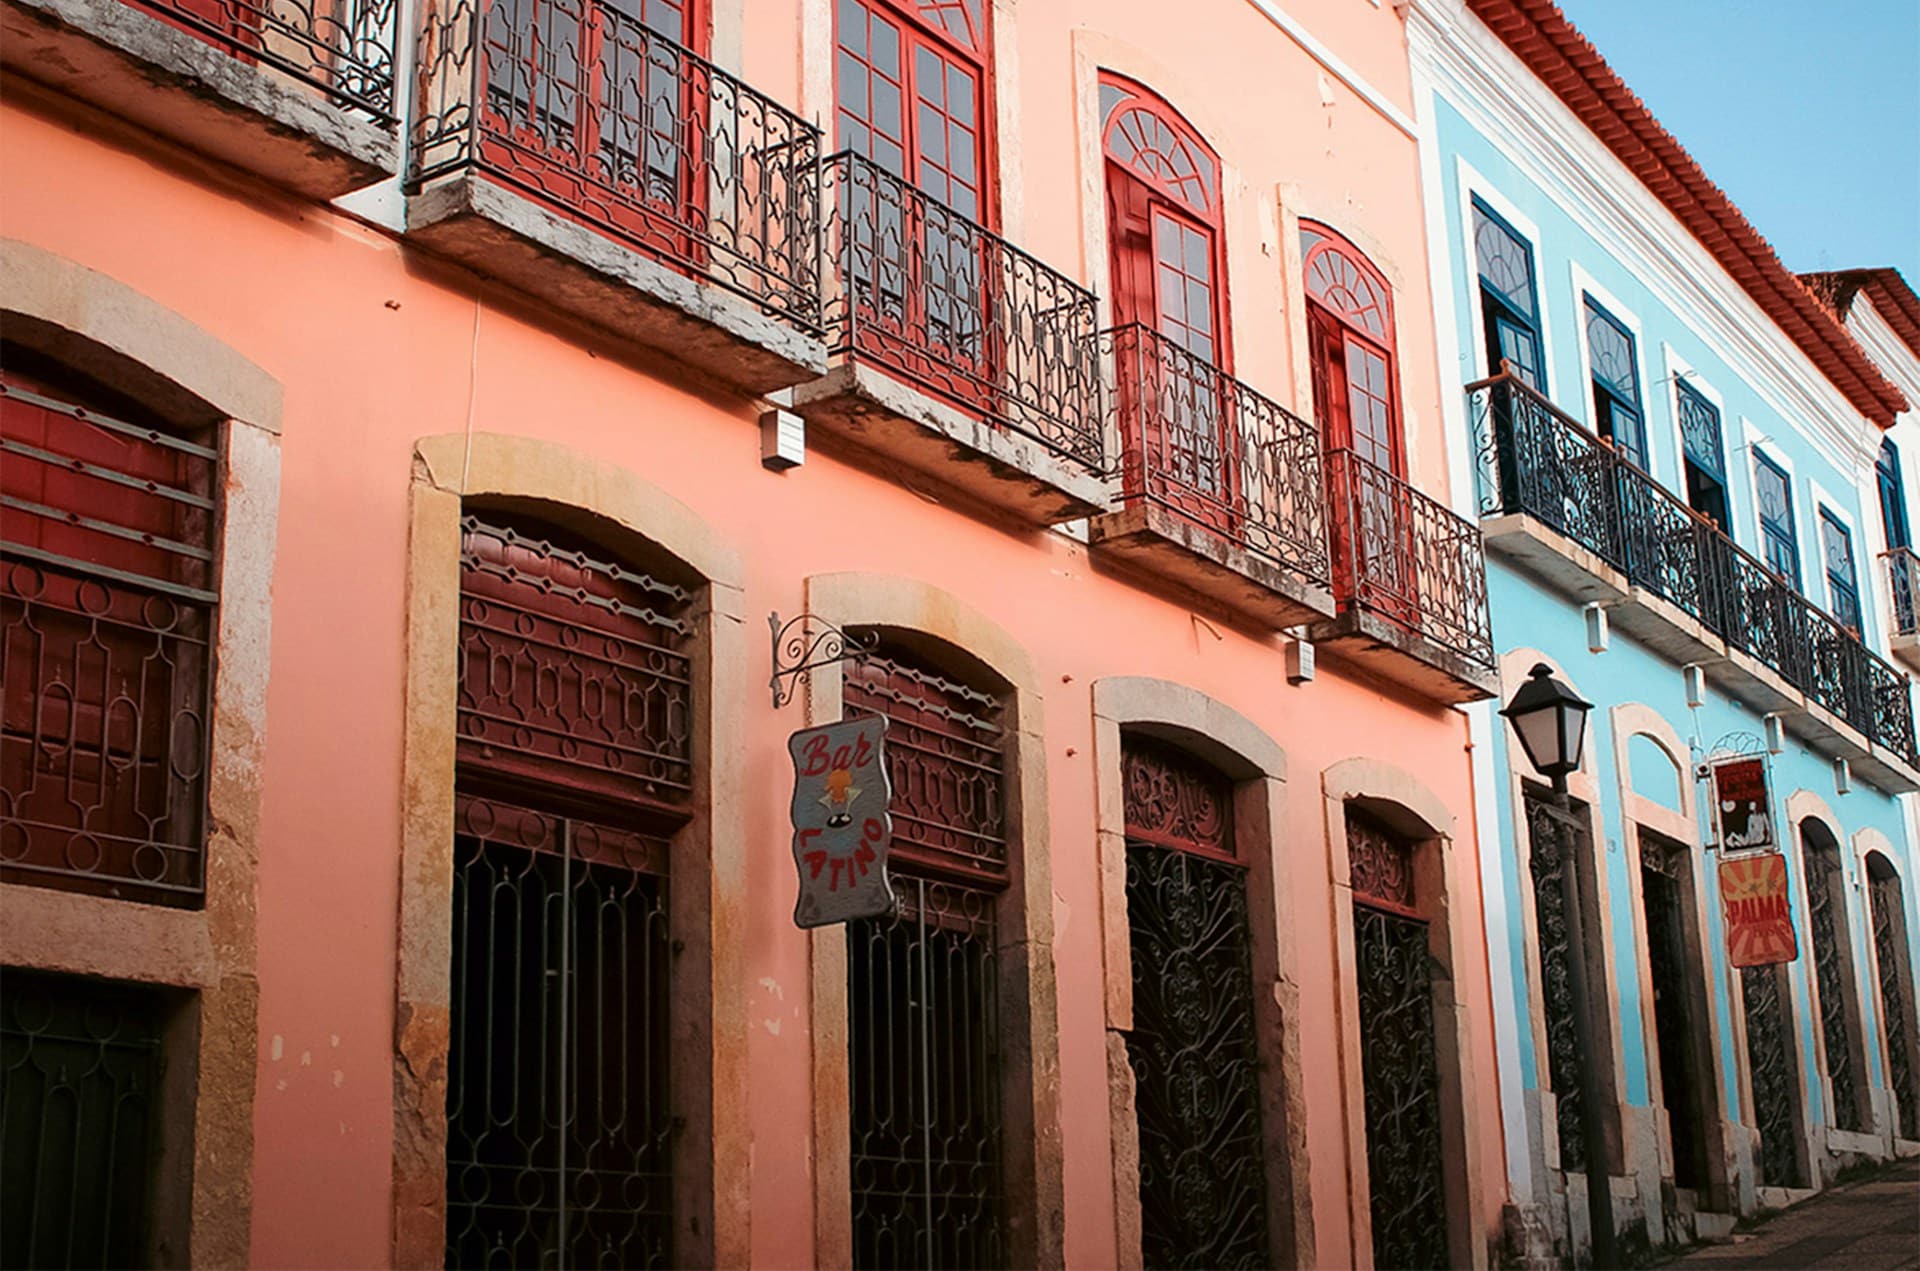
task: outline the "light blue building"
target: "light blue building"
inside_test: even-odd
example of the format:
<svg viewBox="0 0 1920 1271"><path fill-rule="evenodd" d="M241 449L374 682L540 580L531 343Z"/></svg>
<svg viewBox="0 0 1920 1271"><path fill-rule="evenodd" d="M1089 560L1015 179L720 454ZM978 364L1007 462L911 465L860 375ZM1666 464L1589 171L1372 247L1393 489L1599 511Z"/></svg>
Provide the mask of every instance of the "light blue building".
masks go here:
<svg viewBox="0 0 1920 1271"><path fill-rule="evenodd" d="M1912 587L1900 585L1913 446L1882 449L1920 375L1899 286L1854 304L1864 318L1836 321L1837 292L1804 287L1553 7L1524 0L1416 0L1408 26L1422 139L1443 378L1459 383L1448 435L1461 448L1456 506L1479 517L1487 539L1494 632L1507 700L1539 663L1594 704L1564 821L1503 720L1484 706L1475 719L1480 828L1515 1243L1584 1260L1589 1243L1581 1090L1583 1063L1597 1064L1603 1148L1621 1253L1727 1229L1736 1217L1830 1183L1850 1162L1920 1151L1920 1044L1914 1036L1915 791L1920 789L1910 685L1894 653L1912 646ZM1763 956L1722 918L1722 866L1750 884L1764 858L1722 847L1703 766L1737 755L1763 756L1771 787L1768 827L1783 856L1797 957L1741 970L1729 950ZM1589 1053L1577 1048L1570 977L1583 953L1592 981Z"/></svg>

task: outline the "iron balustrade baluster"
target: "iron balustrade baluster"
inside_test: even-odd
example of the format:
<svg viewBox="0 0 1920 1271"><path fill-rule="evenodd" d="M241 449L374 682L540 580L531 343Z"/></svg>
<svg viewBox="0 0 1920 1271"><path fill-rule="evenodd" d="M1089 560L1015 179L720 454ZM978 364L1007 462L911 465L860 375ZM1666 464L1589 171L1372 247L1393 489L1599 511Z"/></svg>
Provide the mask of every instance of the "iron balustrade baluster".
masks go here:
<svg viewBox="0 0 1920 1271"><path fill-rule="evenodd" d="M1911 957L1900 877L1889 868L1877 869L1869 859L1869 903L1878 972L1881 1023L1886 1044L1888 1082L1893 1098L1899 1136L1910 1139L1920 1136L1920 1072L1916 1071L1914 1033L1915 1009L1907 967Z"/></svg>
<svg viewBox="0 0 1920 1271"><path fill-rule="evenodd" d="M214 631L217 627L219 519L225 467L219 445L190 441L157 427L126 422L9 380L0 384L0 684L5 688L0 723L0 878L175 907L197 907L203 902Z"/></svg>
<svg viewBox="0 0 1920 1271"><path fill-rule="evenodd" d="M1350 806L1346 814L1353 910L1374 1265L1385 1268L1443 1268L1451 1265L1442 1142L1439 1067L1433 996L1434 959L1429 950L1429 923L1416 911L1415 844L1376 819Z"/></svg>
<svg viewBox="0 0 1920 1271"><path fill-rule="evenodd" d="M612 0L430 0L421 24L408 188L416 191L438 178L461 172L480 173L691 277L727 289L793 326L818 332L821 321L820 132L815 126L624 11Z"/></svg>
<svg viewBox="0 0 1920 1271"><path fill-rule="evenodd" d="M398 120L395 91L395 55L399 9L394 0L121 0L130 8L151 14L245 64L265 67L305 86L329 104L389 130Z"/></svg>
<svg viewBox="0 0 1920 1271"><path fill-rule="evenodd" d="M1478 526L1413 488L1408 482L1346 448L1326 451L1335 593L1343 603L1354 602L1485 668L1495 666L1487 593L1484 545Z"/></svg>
<svg viewBox="0 0 1920 1271"><path fill-rule="evenodd" d="M1781 992L1779 968L1773 964L1740 969L1742 995L1745 1013L1749 1076L1760 1139L1758 1167L1763 1184L1790 1188L1804 1185L1796 1143L1796 1080L1786 1003Z"/></svg>
<svg viewBox="0 0 1920 1271"><path fill-rule="evenodd" d="M1845 961L1848 936L1844 906L1845 888L1837 851L1808 842L1802 833L1802 857L1808 900L1808 917L1816 981L1820 997L1820 1014L1828 1080L1832 1091L1835 1123L1841 1130L1863 1130L1848 1009L1849 981Z"/></svg>
<svg viewBox="0 0 1920 1271"><path fill-rule="evenodd" d="M155 989L9 968L0 998L0 1157L6 1163L5 1186L0 1188L0 1267L121 1267L150 1265L154 1256L149 1210L162 1134L163 1033L168 1015L168 1000Z"/></svg>
<svg viewBox="0 0 1920 1271"><path fill-rule="evenodd" d="M1113 378L1105 396L1113 434L1120 438L1123 499L1129 506L1156 505L1315 585L1331 584L1327 495L1318 430L1231 376L1143 325L1131 324L1101 333L1102 356Z"/></svg>
<svg viewBox="0 0 1920 1271"><path fill-rule="evenodd" d="M1106 470L1094 294L876 163L853 152L839 152L824 163L826 239L833 278L824 313L832 352L877 365L972 415L1036 441L1057 457L1098 474Z"/></svg>
<svg viewBox="0 0 1920 1271"><path fill-rule="evenodd" d="M1123 745L1123 799L1126 829L1126 889L1133 981L1133 1025L1124 1038L1134 1081L1138 1137L1142 1256L1148 1267L1263 1267L1270 1259L1246 867L1235 855L1229 782L1203 765L1171 748L1129 735Z"/></svg>
<svg viewBox="0 0 1920 1271"><path fill-rule="evenodd" d="M1807 696L1910 764L1920 765L1908 682L1850 631L1614 448L1553 407L1547 399L1509 374L1467 385L1479 480L1478 504L1482 516L1525 514L1627 574L1632 583L1670 602L1735 648L1761 661Z"/></svg>

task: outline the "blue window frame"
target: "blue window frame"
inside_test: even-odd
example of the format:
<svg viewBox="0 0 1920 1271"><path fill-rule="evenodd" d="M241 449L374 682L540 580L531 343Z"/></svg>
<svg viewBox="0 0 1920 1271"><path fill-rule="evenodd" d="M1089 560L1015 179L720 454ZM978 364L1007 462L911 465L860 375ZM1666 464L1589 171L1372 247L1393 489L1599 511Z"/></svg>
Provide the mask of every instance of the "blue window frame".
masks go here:
<svg viewBox="0 0 1920 1271"><path fill-rule="evenodd" d="M1861 614L1857 580L1850 532L1827 508L1823 507L1819 511L1822 547L1832 615L1842 624L1858 634L1861 629Z"/></svg>
<svg viewBox="0 0 1920 1271"><path fill-rule="evenodd" d="M1755 448L1755 491L1761 524L1763 557L1768 565L1797 589L1800 585L1800 565L1792 507L1791 484L1785 471Z"/></svg>
<svg viewBox="0 0 1920 1271"><path fill-rule="evenodd" d="M1526 242L1477 198L1472 202L1474 248L1483 305L1485 347L1489 368L1497 374L1504 359L1524 383L1543 393L1547 390L1532 253Z"/></svg>
<svg viewBox="0 0 1920 1271"><path fill-rule="evenodd" d="M1891 549L1910 547L1911 543L1901 468L1897 449L1891 439L1883 439L1876 465L1879 495L1887 547Z"/></svg>
<svg viewBox="0 0 1920 1271"><path fill-rule="evenodd" d="M1631 332L1588 294L1585 300L1585 324L1590 365L1595 431L1613 442L1634 464L1645 470L1648 466L1635 343Z"/></svg>
<svg viewBox="0 0 1920 1271"><path fill-rule="evenodd" d="M1676 405L1683 443L1683 465L1689 506L1725 532L1727 527L1726 475L1719 410L1698 391L1682 381L1676 381Z"/></svg>

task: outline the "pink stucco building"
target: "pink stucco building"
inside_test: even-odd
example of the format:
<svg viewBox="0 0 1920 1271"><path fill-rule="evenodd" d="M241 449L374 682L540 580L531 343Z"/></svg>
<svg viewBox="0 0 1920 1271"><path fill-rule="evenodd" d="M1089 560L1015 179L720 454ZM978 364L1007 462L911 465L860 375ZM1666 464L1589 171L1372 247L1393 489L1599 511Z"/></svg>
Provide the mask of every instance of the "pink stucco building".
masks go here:
<svg viewBox="0 0 1920 1271"><path fill-rule="evenodd" d="M269 0L3 0L1 123L14 176L0 212L0 303L6 314L2 884L9 1090L74 1138L6 1146L39 1172L6 1200L8 1254L208 1265L1141 1265L1171 1256L1313 1265L1488 1265L1506 1198L1464 704L1495 689L1478 531L1451 511L1404 29L1395 7L1341 0L946 0L496 0L344 3L319 16ZM795 927L788 734L848 713L888 718L899 912L847 926ZM774 701L768 615L857 645Z"/></svg>

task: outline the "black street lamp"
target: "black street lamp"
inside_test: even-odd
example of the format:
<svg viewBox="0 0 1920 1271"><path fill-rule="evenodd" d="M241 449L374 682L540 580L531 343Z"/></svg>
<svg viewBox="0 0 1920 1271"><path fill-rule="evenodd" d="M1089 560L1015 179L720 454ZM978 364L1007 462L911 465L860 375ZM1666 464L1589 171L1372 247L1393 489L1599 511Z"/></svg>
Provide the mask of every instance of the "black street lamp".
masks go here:
<svg viewBox="0 0 1920 1271"><path fill-rule="evenodd" d="M1554 676L1546 663L1534 665L1528 678L1501 713L1512 725L1533 768L1552 782L1556 793L1565 794L1567 775L1580 767L1584 747L1585 721L1593 706Z"/></svg>
<svg viewBox="0 0 1920 1271"><path fill-rule="evenodd" d="M1617 1266L1601 1102L1603 1097L1590 1011L1590 981L1574 844L1578 839L1567 789L1567 776L1581 766L1587 717L1593 706L1552 674L1550 666L1538 663L1501 713L1512 726L1532 767L1552 783L1552 814L1528 817L1529 836L1552 838L1552 857L1558 862L1568 940L1568 976L1575 1045L1581 1068L1581 1126L1587 1170L1587 1195L1594 1267Z"/></svg>

